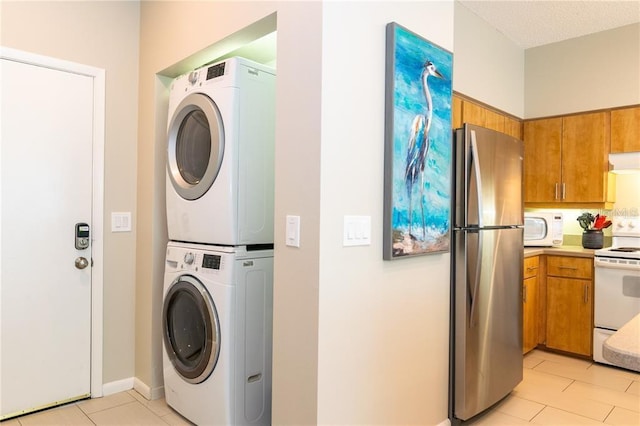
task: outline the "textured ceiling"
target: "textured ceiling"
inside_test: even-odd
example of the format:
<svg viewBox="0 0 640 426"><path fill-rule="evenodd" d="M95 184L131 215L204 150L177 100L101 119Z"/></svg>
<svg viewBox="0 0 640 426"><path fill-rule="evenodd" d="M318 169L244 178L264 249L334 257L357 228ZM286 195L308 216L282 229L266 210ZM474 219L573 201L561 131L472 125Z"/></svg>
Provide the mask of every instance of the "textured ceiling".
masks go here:
<svg viewBox="0 0 640 426"><path fill-rule="evenodd" d="M569 1L548 1L544 0L510 1L458 0L465 6L517 44L525 49L611 29L634 23L640 22L640 0L611 1L607 0Z"/></svg>

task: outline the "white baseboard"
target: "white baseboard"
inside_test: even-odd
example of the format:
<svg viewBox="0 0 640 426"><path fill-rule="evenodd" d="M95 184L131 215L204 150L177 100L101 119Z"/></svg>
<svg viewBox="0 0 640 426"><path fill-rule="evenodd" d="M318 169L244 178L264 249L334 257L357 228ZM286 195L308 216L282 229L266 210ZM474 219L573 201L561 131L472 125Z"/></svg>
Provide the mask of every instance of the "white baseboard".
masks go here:
<svg viewBox="0 0 640 426"><path fill-rule="evenodd" d="M103 384L103 396L106 396L128 390L133 389L134 385L134 377L119 380Z"/></svg>
<svg viewBox="0 0 640 426"><path fill-rule="evenodd" d="M445 420L441 422L436 426L451 426L451 424L450 419L445 419Z"/></svg>
<svg viewBox="0 0 640 426"><path fill-rule="evenodd" d="M148 400L155 400L164 397L164 387L162 386L156 388L152 388L138 378L137 377L133 379L133 389L135 390Z"/></svg>

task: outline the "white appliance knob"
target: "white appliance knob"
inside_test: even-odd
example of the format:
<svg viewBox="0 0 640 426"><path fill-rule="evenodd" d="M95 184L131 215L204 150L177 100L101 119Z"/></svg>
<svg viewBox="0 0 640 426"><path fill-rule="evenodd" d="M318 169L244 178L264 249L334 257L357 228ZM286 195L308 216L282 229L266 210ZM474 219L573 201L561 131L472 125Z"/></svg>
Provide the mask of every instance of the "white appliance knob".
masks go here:
<svg viewBox="0 0 640 426"><path fill-rule="evenodd" d="M197 82L198 78L198 73L194 71L193 71L189 73L188 77L188 81L193 85Z"/></svg>
<svg viewBox="0 0 640 426"><path fill-rule="evenodd" d="M195 258L193 253L189 252L185 254L184 258L184 262L188 265L190 265L194 263Z"/></svg>
<svg viewBox="0 0 640 426"><path fill-rule="evenodd" d="M623 228L625 225L624 221L622 220L621 220L617 223L617 227L619 228Z"/></svg>

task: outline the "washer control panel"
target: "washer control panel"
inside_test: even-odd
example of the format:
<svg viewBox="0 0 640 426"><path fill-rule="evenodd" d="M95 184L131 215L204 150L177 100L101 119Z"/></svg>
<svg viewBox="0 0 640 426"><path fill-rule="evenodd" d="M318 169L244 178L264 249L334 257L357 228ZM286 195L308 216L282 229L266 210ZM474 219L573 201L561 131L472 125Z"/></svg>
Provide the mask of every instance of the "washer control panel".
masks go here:
<svg viewBox="0 0 640 426"><path fill-rule="evenodd" d="M220 269L221 261L221 256L219 255L204 254L202 264L202 268L205 269L213 269L218 270Z"/></svg>

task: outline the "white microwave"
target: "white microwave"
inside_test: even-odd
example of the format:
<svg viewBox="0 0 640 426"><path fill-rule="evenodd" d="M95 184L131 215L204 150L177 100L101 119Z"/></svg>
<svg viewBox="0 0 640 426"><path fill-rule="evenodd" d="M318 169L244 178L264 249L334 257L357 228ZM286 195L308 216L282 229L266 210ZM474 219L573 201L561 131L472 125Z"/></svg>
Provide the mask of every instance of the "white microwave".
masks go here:
<svg viewBox="0 0 640 426"><path fill-rule="evenodd" d="M524 217L524 247L548 247L561 246L563 243L563 217L562 213L556 212L525 212Z"/></svg>

